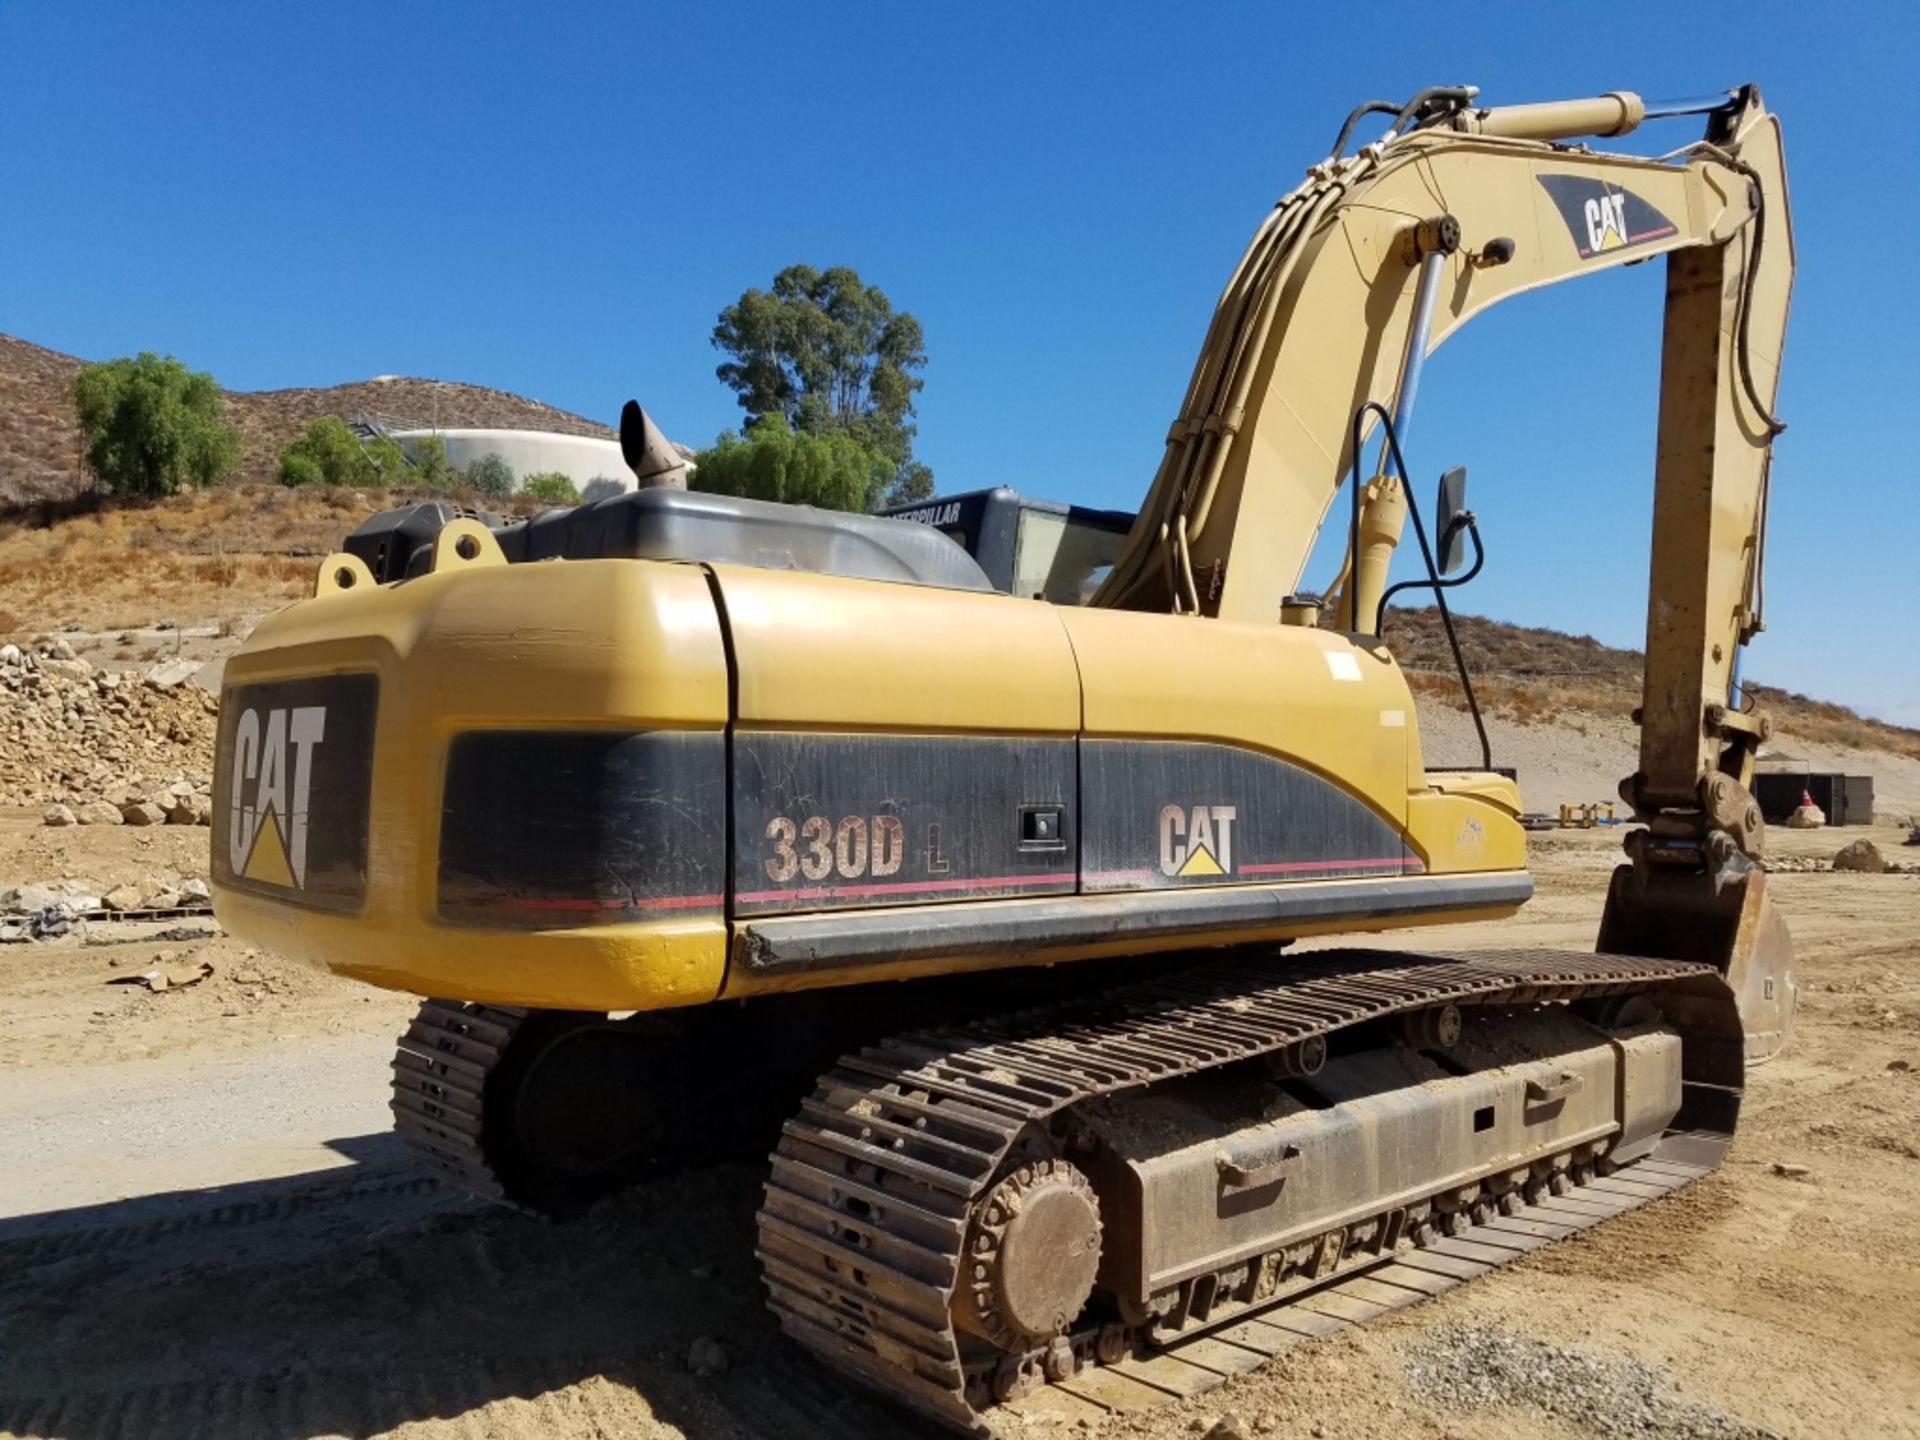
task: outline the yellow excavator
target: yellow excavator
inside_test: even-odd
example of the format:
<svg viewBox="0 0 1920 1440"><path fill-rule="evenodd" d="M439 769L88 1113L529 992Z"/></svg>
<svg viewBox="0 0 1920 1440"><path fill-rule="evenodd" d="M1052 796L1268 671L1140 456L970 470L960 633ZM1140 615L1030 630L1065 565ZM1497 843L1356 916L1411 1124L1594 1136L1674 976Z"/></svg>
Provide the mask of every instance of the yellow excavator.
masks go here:
<svg viewBox="0 0 1920 1440"><path fill-rule="evenodd" d="M1732 1137L1747 1069L1786 1042L1796 995L1786 929L1767 898L1751 765L1769 724L1741 696L1738 657L1760 627L1767 479L1793 254L1779 128L1753 87L1660 106L1630 94L1487 109L1467 86L1357 108L1326 159L1264 219L1222 294L1150 492L1123 541L1050 511L1006 574L1085 576L1000 590L949 530L962 506L934 503L912 519L841 515L656 487L511 524L431 505L376 516L323 564L314 596L264 621L225 670L212 854L219 919L247 940L425 1000L393 1063L396 1126L450 1181L530 1211L563 1215L661 1169L771 1150L756 1252L781 1327L843 1374L957 1429L984 1433L1002 1405L1136 1406L1205 1388L1302 1339L1419 1299L1705 1174ZM1455 326L1520 291L1661 256L1667 275L1640 762L1620 791L1635 815L1593 952L1291 947L1295 940L1510 917L1531 895L1516 782L1483 752L1476 767L1430 767L1407 683L1380 636L1389 599L1411 587L1445 604L1480 536L1456 470L1423 516L1405 459L1424 361ZM1703 115L1705 138L1655 159L1592 149L1650 119ZM1347 541L1329 615L1298 587L1316 536L1330 519ZM636 476L660 471L659 435L631 404L621 431ZM1419 562L1388 570L1409 519Z"/></svg>

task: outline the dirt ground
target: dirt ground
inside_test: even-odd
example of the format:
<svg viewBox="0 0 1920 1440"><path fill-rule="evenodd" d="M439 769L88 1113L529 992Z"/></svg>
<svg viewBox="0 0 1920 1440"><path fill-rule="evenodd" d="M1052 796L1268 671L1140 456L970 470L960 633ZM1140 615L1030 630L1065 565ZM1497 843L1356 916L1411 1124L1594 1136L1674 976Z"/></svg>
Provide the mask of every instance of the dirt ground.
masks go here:
<svg viewBox="0 0 1920 1440"><path fill-rule="evenodd" d="M460 1199L420 1176L385 1128L386 1062L412 1002L250 952L237 941L88 943L99 935L0 949L0 1434L80 1440L170 1436L661 1437L870 1440L937 1433L843 1385L782 1339L763 1311L751 1249L759 1175L742 1165L646 1186L569 1225L552 1225ZM1087 1425L1016 1424L1015 1434L1204 1435L1218 1415L1238 1415L1245 1433L1369 1440L1641 1434L1920 1435L1920 959L1920 876L1783 873L1771 882L1795 932L1804 992L1797 1039L1783 1057L1756 1073L1729 1163L1689 1190L1363 1330L1309 1343L1200 1400ZM1568 1348L1598 1363L1643 1361L1672 1396L1745 1423L1725 1430L1611 1413L1580 1383L1552 1416L1522 1401L1459 1409L1413 1383L1420 1359L1462 1326ZM202 873L206 831L48 830L0 816L0 885L74 875L104 882ZM1425 944L1590 944L1618 831L1540 836L1534 861L1540 894L1518 922L1425 932ZM212 962L213 978L166 994L108 981L144 969L161 949ZM1785 854L1826 855L1859 830L1773 837ZM725 1374L696 1378L686 1356L699 1337L717 1338L730 1360ZM1884 829L1873 836L1894 860L1920 858Z"/></svg>

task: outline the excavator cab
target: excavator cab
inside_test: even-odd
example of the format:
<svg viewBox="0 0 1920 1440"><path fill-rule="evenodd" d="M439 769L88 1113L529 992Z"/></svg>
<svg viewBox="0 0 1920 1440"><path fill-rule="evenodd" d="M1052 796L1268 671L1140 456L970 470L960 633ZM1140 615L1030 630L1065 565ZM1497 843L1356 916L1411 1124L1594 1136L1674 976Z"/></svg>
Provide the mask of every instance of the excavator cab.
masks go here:
<svg viewBox="0 0 1920 1440"><path fill-rule="evenodd" d="M1033 498L1005 485L889 507L879 514L928 526L949 537L975 559L996 589L1019 597L1069 605L1085 604L1106 578L1136 518L1132 512L1100 509Z"/></svg>

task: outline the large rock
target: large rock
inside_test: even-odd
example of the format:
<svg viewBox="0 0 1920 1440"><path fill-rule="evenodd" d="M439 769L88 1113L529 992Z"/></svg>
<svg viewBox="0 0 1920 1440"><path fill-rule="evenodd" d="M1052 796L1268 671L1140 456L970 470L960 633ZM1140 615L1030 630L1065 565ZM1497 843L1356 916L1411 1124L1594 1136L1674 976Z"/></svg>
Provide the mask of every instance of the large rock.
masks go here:
<svg viewBox="0 0 1920 1440"><path fill-rule="evenodd" d="M47 659L42 662L41 668L43 672L60 676L76 682L89 682L93 677L93 666L84 659L74 658L72 659Z"/></svg>
<svg viewBox="0 0 1920 1440"><path fill-rule="evenodd" d="M195 794L175 798L166 813L166 823L174 825L210 825L211 805L207 797Z"/></svg>
<svg viewBox="0 0 1920 1440"><path fill-rule="evenodd" d="M0 646L0 666L18 666L22 660L22 655L19 646L9 643Z"/></svg>
<svg viewBox="0 0 1920 1440"><path fill-rule="evenodd" d="M1884 873L1888 868L1887 863L1872 841L1863 838L1852 841L1835 854L1831 863L1834 871L1850 871L1874 874Z"/></svg>
<svg viewBox="0 0 1920 1440"><path fill-rule="evenodd" d="M145 679L147 684L157 690L173 689L193 678L204 662L196 660L181 659L157 665L146 673Z"/></svg>
<svg viewBox="0 0 1920 1440"><path fill-rule="evenodd" d="M122 806L121 815L124 823L136 826L152 826L166 823L167 813L151 801L142 800Z"/></svg>
<svg viewBox="0 0 1920 1440"><path fill-rule="evenodd" d="M101 900L105 908L112 911L128 911L139 907L142 900L140 889L131 885L121 885L109 891Z"/></svg>
<svg viewBox="0 0 1920 1440"><path fill-rule="evenodd" d="M123 823L121 808L107 801L93 801L82 805L75 814L82 825L95 824L119 825Z"/></svg>
<svg viewBox="0 0 1920 1440"><path fill-rule="evenodd" d="M0 892L0 911L19 914L36 914L64 898L54 890L44 886L30 884L13 887Z"/></svg>
<svg viewBox="0 0 1920 1440"><path fill-rule="evenodd" d="M43 823L49 826L70 826L79 823L76 814L64 804L56 804L47 810L43 818Z"/></svg>

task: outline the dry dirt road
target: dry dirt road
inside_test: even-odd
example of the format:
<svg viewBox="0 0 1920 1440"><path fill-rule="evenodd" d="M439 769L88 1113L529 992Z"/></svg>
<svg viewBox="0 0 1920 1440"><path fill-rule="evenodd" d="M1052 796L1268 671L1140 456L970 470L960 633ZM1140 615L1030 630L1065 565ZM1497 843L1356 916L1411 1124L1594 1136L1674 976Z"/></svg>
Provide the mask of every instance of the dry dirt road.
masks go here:
<svg viewBox="0 0 1920 1440"><path fill-rule="evenodd" d="M145 964L159 946L68 941L0 949L0 1433L84 1440L118 1437L656 1437L870 1440L931 1432L841 1384L784 1342L763 1313L750 1249L758 1178L751 1167L721 1168L646 1187L560 1227L472 1204L419 1177L385 1129L386 1058L411 1002L246 952L233 940L166 946L213 961L214 978L169 994L105 982ZM1756 1076L1730 1162L1690 1190L1364 1330L1309 1343L1211 1395L1147 1415L1008 1428L1030 1435L1198 1435L1230 1411L1250 1434L1335 1437L1920 1436L1920 895L1920 876L1778 875L1773 883L1795 931L1805 994L1796 1044ZM39 831L21 817L0 819L0 882L82 873L106 881L197 870L205 832ZM1604 834L1548 837L1535 859L1540 894L1523 919L1497 931L1429 931L1427 944L1590 944L1614 841ZM700 1336L718 1338L732 1362L726 1374L697 1378L685 1359ZM1789 853L1831 853L1845 833L1780 837Z"/></svg>

